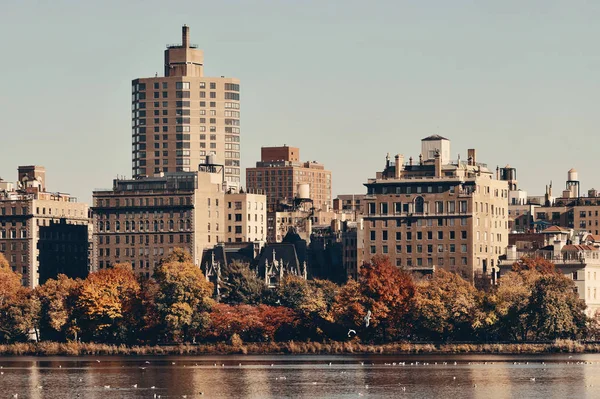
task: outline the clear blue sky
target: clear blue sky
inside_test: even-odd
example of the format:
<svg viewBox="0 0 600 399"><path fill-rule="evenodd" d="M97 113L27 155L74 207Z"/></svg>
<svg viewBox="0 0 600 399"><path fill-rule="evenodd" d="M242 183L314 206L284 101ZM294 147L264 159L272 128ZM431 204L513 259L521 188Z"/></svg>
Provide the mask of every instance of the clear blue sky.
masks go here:
<svg viewBox="0 0 600 399"><path fill-rule="evenodd" d="M493 167L509 163L518 168L520 186L531 194L542 194L547 181L554 180L555 190L562 190L568 169L578 169L583 189L600 188L598 169L600 105L600 1L459 1L355 1L351 0L261 1L50 1L0 0L1 87L0 92L0 177L15 181L17 164L39 164L47 167L47 183L49 190L69 192L89 202L93 188L110 186L116 174L131 176L130 127L130 80L161 73L164 44L179 42L182 23L191 27L191 41L205 50L205 74L235 76L242 80L242 166L249 167L259 158L260 146L286 144L300 147L303 160L318 160L333 172L334 194L365 191L361 184L383 167L386 152L418 156L421 138L436 133L451 138L453 157L469 148L478 149L478 160Z"/></svg>

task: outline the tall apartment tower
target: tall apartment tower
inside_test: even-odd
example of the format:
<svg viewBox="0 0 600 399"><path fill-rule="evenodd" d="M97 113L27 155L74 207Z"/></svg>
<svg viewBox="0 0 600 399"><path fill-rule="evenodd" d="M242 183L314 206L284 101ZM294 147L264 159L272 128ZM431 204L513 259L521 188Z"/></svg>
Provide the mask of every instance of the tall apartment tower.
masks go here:
<svg viewBox="0 0 600 399"><path fill-rule="evenodd" d="M132 81L132 175L134 179L154 176L164 172L183 172L196 171L199 164L204 163L207 155L214 155L216 163L224 165L225 180L230 187L240 188L240 93L239 80L234 78L218 77L204 77L203 51L189 41L189 27L184 25L182 29L182 44L168 45L164 55L164 77L139 78Z"/></svg>
<svg viewBox="0 0 600 399"><path fill-rule="evenodd" d="M246 169L246 183L248 192L264 193L267 197L267 203L269 210L274 211L278 202L292 202L294 198L310 199L317 210L329 211L331 207L332 194L331 183L331 171L325 170L324 165L314 161L300 162L299 148L284 145L280 147L261 147L261 161L256 163L256 167Z"/></svg>
<svg viewBox="0 0 600 399"><path fill-rule="evenodd" d="M475 149L468 149L468 160L449 160L450 141L443 137L435 135L423 139L419 160L415 162L411 156L407 164L399 153L392 162L387 156L385 169L367 182L366 211L364 218L364 259L367 263L374 255L381 254L389 257L393 264L404 269L424 273L430 273L439 268L457 272L468 278L491 274L497 268L499 256L503 255L508 241L508 185L506 181L498 180L485 164L477 162Z"/></svg>

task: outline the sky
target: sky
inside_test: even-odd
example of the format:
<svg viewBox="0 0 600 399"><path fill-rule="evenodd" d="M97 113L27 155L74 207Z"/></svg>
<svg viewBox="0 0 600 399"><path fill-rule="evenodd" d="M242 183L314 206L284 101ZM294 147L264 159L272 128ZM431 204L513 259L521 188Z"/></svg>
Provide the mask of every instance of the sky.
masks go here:
<svg viewBox="0 0 600 399"><path fill-rule="evenodd" d="M0 177L14 182L18 165L45 165L48 190L70 193L89 203L94 188L110 188L115 176L131 176L130 80L162 73L164 45L181 42L181 25L189 24L191 41L204 50L206 76L232 76L241 79L241 123L242 167L251 167L260 158L260 146L290 145L300 147L301 160L316 160L332 171L333 194L364 193L363 183L383 168L386 153L418 157L421 138L435 133L451 139L451 156L466 159L466 149L477 148L477 159L493 168L508 164L517 168L519 187L534 195L543 195L545 186L551 179L556 193L563 189L569 168L577 168L583 192L592 187L600 189L600 176L594 172L598 167L600 112L600 45L600 2L592 0L468 1L464 0L376 1L337 0L255 1L56 0L52 1L0 0L0 79Z"/></svg>

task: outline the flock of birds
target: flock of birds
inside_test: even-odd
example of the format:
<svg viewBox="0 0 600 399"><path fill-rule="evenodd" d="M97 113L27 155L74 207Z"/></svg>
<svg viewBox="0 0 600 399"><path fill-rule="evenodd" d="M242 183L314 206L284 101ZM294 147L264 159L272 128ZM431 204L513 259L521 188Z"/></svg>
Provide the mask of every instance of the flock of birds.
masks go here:
<svg viewBox="0 0 600 399"><path fill-rule="evenodd" d="M399 366L403 367L408 366L428 366L432 365L436 366L440 365L445 366L449 365L454 366L460 365L457 361L451 362L433 362L433 364L428 362L421 362L417 361L409 362L386 362L376 365L391 366ZM564 364L571 365L587 365L600 364L600 362L578 361L569 361ZM120 388L109 385L105 385L97 388L102 388L107 390L114 389L120 390L125 389L138 389L137 383L128 388ZM495 362L465 362L466 365L493 365ZM150 361L146 361L138 367L141 371L145 371L147 367L151 364ZM358 363L362 366L376 366L374 362L368 363L362 361ZM529 361L521 362L514 361L512 365L529 365ZM274 377L276 381L287 381L287 376ZM214 362L213 367L225 367L224 363L218 364ZM153 398L160 399L161 395L157 393L153 393ZM184 399L189 398L187 394L176 396ZM370 312L365 318L367 326L370 318ZM151 386L144 389L157 390L157 386ZM12 395L13 399L19 399L19 394L16 393ZM530 377L528 381L535 382L536 377ZM194 395L202 396L205 392L198 392ZM542 361L543 362L531 364L540 364L546 367L546 363ZM404 393L406 390L406 385L400 388ZM328 362L326 366L333 366L333 362ZM203 366L195 362L194 366L198 367ZM363 392L359 392L357 396L364 396ZM41 390L44 387L40 385L36 387ZM457 377L453 375L452 380L456 381ZM175 366L177 362L171 362L171 365ZM238 367L243 367L242 363L238 363ZM274 367L275 363L271 363L269 367ZM4 375L4 371L0 371L0 376ZM346 374L348 371L341 371L341 374ZM315 381L311 385L316 385L319 383ZM79 378L79 382L83 382L83 378ZM472 388L478 388L475 383ZM369 389L368 383L364 388ZM593 385L586 385L586 387L593 387ZM62 365L58 365L58 368L62 368ZM97 364L102 361L96 360ZM567 358L572 359L572 355ZM80 397L80 393L75 396ZM184 363L183 368L187 367ZM2 365L0 369L4 368ZM545 367L543 371L547 370Z"/></svg>

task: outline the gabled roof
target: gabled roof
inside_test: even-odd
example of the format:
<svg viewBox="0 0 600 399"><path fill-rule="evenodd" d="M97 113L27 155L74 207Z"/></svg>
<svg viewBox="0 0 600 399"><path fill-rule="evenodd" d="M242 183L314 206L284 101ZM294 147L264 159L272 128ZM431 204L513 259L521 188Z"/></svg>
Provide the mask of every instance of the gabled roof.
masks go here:
<svg viewBox="0 0 600 399"><path fill-rule="evenodd" d="M560 250L563 251L573 252L588 251L595 251L599 250L596 247L588 245L575 245L569 244L571 245L566 245Z"/></svg>
<svg viewBox="0 0 600 399"><path fill-rule="evenodd" d="M597 235L589 234L586 236L586 240L589 241L600 243L600 235Z"/></svg>
<svg viewBox="0 0 600 399"><path fill-rule="evenodd" d="M552 226L547 228L540 233L545 234L549 234L564 233L568 233L571 231L570 230L559 227L559 226L554 225Z"/></svg>
<svg viewBox="0 0 600 399"><path fill-rule="evenodd" d="M422 141L431 141L444 140L448 140L448 139L439 135L435 134L422 139Z"/></svg>

